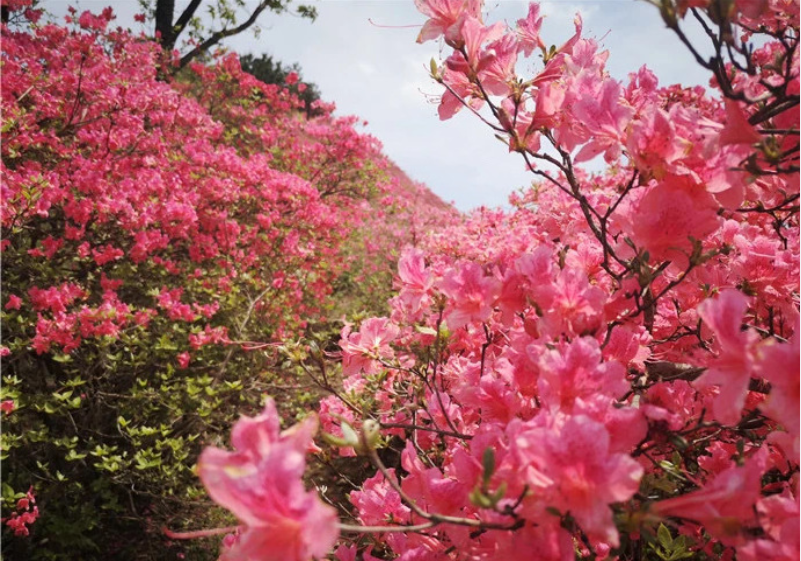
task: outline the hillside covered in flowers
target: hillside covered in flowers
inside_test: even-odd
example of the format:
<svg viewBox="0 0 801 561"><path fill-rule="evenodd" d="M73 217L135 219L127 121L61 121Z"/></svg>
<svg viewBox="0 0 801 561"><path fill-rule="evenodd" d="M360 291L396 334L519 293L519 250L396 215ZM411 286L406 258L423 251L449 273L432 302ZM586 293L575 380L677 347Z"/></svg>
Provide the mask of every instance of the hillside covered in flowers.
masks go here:
<svg viewBox="0 0 801 561"><path fill-rule="evenodd" d="M281 365L275 346L304 337L318 338L325 347L345 317L382 311L392 288L392 276L401 247L418 242L429 226L457 221L457 213L421 185L413 182L381 153L380 141L361 131L358 118L335 116L333 105L317 102L312 117L288 87L262 83L242 71L235 54L195 64L167 80L170 64L154 41L114 28L112 11L73 13L66 25L38 22L38 11L16 12L17 26L2 28L2 225L3 497L4 555L46 559L68 551L81 558L133 555L144 534L161 551L161 525L203 520L208 508L192 468L204 443L217 440L246 405L261 403L263 393L298 383Z"/></svg>

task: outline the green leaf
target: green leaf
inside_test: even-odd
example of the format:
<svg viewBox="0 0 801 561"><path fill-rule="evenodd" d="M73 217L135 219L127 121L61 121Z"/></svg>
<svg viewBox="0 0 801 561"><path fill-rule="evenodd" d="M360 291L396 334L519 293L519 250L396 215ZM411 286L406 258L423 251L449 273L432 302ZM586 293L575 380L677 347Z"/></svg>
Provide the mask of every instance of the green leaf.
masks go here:
<svg viewBox="0 0 801 561"><path fill-rule="evenodd" d="M68 461L74 461L81 460L85 458L86 458L87 454L84 454L78 453L74 450L70 450L66 456L64 457Z"/></svg>
<svg viewBox="0 0 801 561"><path fill-rule="evenodd" d="M14 492L13 488L9 485L3 481L2 486L2 498L7 501L14 501Z"/></svg>
<svg viewBox="0 0 801 561"><path fill-rule="evenodd" d="M436 336L438 332L434 329L430 327L426 326L416 326L415 329L417 332L425 335Z"/></svg>
<svg viewBox="0 0 801 561"><path fill-rule="evenodd" d="M657 533L657 537L659 542L665 550L670 550L672 546L673 540L670 531L664 524L660 524Z"/></svg>

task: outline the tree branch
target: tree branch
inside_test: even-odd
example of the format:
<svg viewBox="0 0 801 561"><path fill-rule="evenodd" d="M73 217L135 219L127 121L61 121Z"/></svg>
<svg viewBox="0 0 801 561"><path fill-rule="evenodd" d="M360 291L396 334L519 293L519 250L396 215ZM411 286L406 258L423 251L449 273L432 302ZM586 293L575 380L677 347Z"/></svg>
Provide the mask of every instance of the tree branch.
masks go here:
<svg viewBox="0 0 801 561"><path fill-rule="evenodd" d="M178 37L182 33L186 26L192 18L203 0L192 0L172 26L173 38L172 45L173 47Z"/></svg>
<svg viewBox="0 0 801 561"><path fill-rule="evenodd" d="M179 64L179 69L183 68L196 57L216 45L225 38L236 35L244 31L253 25L264 10L270 7L274 7L276 3L268 0L262 2L256 7L247 20L238 26L231 29L223 29L214 33L207 39L201 43L189 52L181 57Z"/></svg>

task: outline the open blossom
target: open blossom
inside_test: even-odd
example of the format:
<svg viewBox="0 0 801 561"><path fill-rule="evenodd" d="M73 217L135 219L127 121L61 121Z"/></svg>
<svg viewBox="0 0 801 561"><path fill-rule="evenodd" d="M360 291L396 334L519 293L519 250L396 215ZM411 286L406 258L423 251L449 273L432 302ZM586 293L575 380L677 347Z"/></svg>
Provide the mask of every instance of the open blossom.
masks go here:
<svg viewBox="0 0 801 561"><path fill-rule="evenodd" d="M343 366L343 371L346 375L357 374L362 370L367 374L374 374L380 365L379 359L390 359L395 355L390 345L399 335L399 328L385 318L371 318L364 321L358 333L351 333L349 325L342 329L340 345L342 350Z"/></svg>
<svg viewBox="0 0 801 561"><path fill-rule="evenodd" d="M544 44L540 36L540 29L543 19L540 13L540 5L533 2L529 4L528 16L523 19L518 19L517 24L518 48L522 51L526 57L530 56L535 48L544 48Z"/></svg>
<svg viewBox="0 0 801 561"><path fill-rule="evenodd" d="M641 169L646 171L658 180L662 179L666 174L677 172L679 160L683 159L689 148L689 142L679 136L669 114L665 111L648 104L638 119L630 123L627 138L628 152L636 165Z"/></svg>
<svg viewBox="0 0 801 561"><path fill-rule="evenodd" d="M626 104L623 98L620 86L616 81L606 80L594 96L592 91L584 91L582 97L570 108L573 115L591 135L591 140L578 153L575 158L577 162L589 160L603 153L607 162L612 162L620 156L623 142L625 138L624 132L632 115L635 111Z"/></svg>
<svg viewBox="0 0 801 561"><path fill-rule="evenodd" d="M305 468L305 455L312 443L312 436L317 427L317 420L313 416L285 431L280 431L278 414L273 400L268 400L262 414L254 418L242 417L234 426L231 438L235 451L229 452L212 446L204 450L198 463L198 473L212 499L232 512L242 523L243 529L226 555L230 558L245 561L263 561L280 559L287 561L309 561L310 557L323 558L333 546L338 534L336 510L322 502L315 492L305 490L301 479Z"/></svg>
<svg viewBox="0 0 801 561"><path fill-rule="evenodd" d="M741 330L742 321L749 302L747 297L737 290L724 290L715 298L704 301L698 309L701 318L715 334L717 355L705 373L694 384L701 389L715 384L720 387L720 392L714 401L713 412L716 419L723 423L734 424L739 420L745 403L750 379L754 366L754 346L758 338L755 333Z"/></svg>
<svg viewBox="0 0 801 561"><path fill-rule="evenodd" d="M403 504L400 496L389 484L381 472L366 480L363 485L361 490L352 492L350 496L350 501L358 510L361 522L367 525L382 525L390 521L398 523L408 522L410 515L410 509ZM388 470L390 477L395 477L394 468Z"/></svg>
<svg viewBox="0 0 801 561"><path fill-rule="evenodd" d="M624 367L616 361L601 362L601 351L596 340L588 337L582 337L569 344L562 344L554 350L545 351L540 360L540 375L538 383L541 397L546 407L565 412L571 412L577 400L589 400L597 396L607 396L607 398L617 398L624 394L629 388Z"/></svg>
<svg viewBox="0 0 801 561"><path fill-rule="evenodd" d="M591 539L613 546L619 545L619 536L609 507L610 503L626 501L637 491L644 469L627 454L611 452L609 434L604 425L582 415L568 417L561 426L528 428L510 423L514 450L521 464L526 481L546 506L555 508L564 513L569 512Z"/></svg>
<svg viewBox="0 0 801 561"><path fill-rule="evenodd" d="M516 77L515 66L517 59L517 40L511 35L506 34L489 44L482 55L478 70L478 76L487 92L494 95L506 95L511 91L510 84L514 82Z"/></svg>
<svg viewBox="0 0 801 561"><path fill-rule="evenodd" d="M458 39L461 26L467 16L471 16L479 19L481 15L482 0L415 0L415 5L419 11L430 18L425 23L417 39L418 44L434 39L444 34L446 41L452 42Z"/></svg>
<svg viewBox="0 0 801 561"><path fill-rule="evenodd" d="M428 510L456 516L468 501L469 486L466 482L443 476L442 472L437 468L426 468L418 456L411 441L407 440L405 448L401 455L402 467L410 474L403 480L402 489L420 505Z"/></svg>
<svg viewBox="0 0 801 561"><path fill-rule="evenodd" d="M762 137L748 121L746 116L738 104L734 100L726 99L725 104L727 119L726 127L721 131L719 142L720 140L721 145L734 144L754 144L762 141Z"/></svg>
<svg viewBox="0 0 801 561"><path fill-rule="evenodd" d="M501 284L497 279L485 275L482 267L476 263L468 262L447 272L440 284L440 290L453 301L447 310L446 320L450 329L455 330L473 321L483 321L489 318L496 300L500 296Z"/></svg>
<svg viewBox="0 0 801 561"><path fill-rule="evenodd" d="M599 326L602 318L605 293L598 287L590 284L588 277L583 271L566 266L559 274L556 280L550 287L550 294L543 290L538 291L550 297L550 299L543 298L540 305L547 310L543 320L543 326L548 333L557 336L562 333L581 335L595 331Z"/></svg>
<svg viewBox="0 0 801 561"><path fill-rule="evenodd" d="M8 300L3 309L10 310L17 310L21 308L22 303L22 299L18 296L13 294L8 296Z"/></svg>
<svg viewBox="0 0 801 561"><path fill-rule="evenodd" d="M768 339L761 344L758 351L759 358L756 370L771 383L772 389L765 403L760 406L760 410L769 417L779 422L781 426L790 436L790 449L786 450L788 456L799 457L799 442L801 429L799 421L799 406L801 378L799 371L800 358L801 336L797 321L793 336L787 343L781 343Z"/></svg>
<svg viewBox="0 0 801 561"><path fill-rule="evenodd" d="M659 515L680 517L702 523L710 534L726 543L733 544L741 540L740 529L754 520L754 506L760 497L761 485L761 475L765 470L768 454L764 447L747 459L743 466L738 466L733 463L697 491L658 502L652 508L652 512Z"/></svg>
<svg viewBox="0 0 801 561"><path fill-rule="evenodd" d="M499 22L488 27L484 25L477 17L466 17L461 29L465 52L467 57L467 63L470 69L475 71L479 69L480 64L483 57L482 48L485 43L495 41L504 36L504 31L503 24Z"/></svg>
<svg viewBox="0 0 801 561"><path fill-rule="evenodd" d="M189 366L191 359L191 355L187 352L183 352L176 356L178 364L181 369L185 369Z"/></svg>
<svg viewBox="0 0 801 561"><path fill-rule="evenodd" d="M447 88L443 94L438 109L439 120L447 120L461 110L465 103L474 110L479 110L485 104L478 87L470 81L467 75L468 66L461 54L455 54L448 58L442 72L442 79Z"/></svg>
<svg viewBox="0 0 801 561"><path fill-rule="evenodd" d="M652 187L631 211L632 231L632 240L650 253L652 260L669 260L680 267L686 267L693 248L690 238L701 240L718 229L722 222L717 213L719 206L710 194L688 181L671 180Z"/></svg>
<svg viewBox="0 0 801 561"><path fill-rule="evenodd" d="M773 495L759 501L756 506L757 514L763 529L768 539L758 539L737 548L738 558L747 561L760 561L764 559L770 559L774 561L794 561L798 559L801 548L801 540L799 518L799 505L797 499L787 496Z"/></svg>
<svg viewBox="0 0 801 561"><path fill-rule="evenodd" d="M433 286L433 280L430 271L426 268L424 254L421 250L413 248L407 248L402 254L398 264L398 276L401 283L400 292L398 298L413 313L418 311L423 300Z"/></svg>

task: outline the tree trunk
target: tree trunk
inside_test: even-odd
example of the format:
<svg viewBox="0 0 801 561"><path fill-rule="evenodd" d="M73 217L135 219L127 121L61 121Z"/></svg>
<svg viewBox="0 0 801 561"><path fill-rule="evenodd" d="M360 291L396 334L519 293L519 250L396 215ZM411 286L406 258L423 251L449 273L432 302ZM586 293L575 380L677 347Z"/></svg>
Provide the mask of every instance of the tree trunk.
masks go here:
<svg viewBox="0 0 801 561"><path fill-rule="evenodd" d="M173 22L175 6L175 0L157 0L155 12L155 28L156 32L160 37L159 41L162 47L166 51L170 51L174 47L176 38L173 28Z"/></svg>

